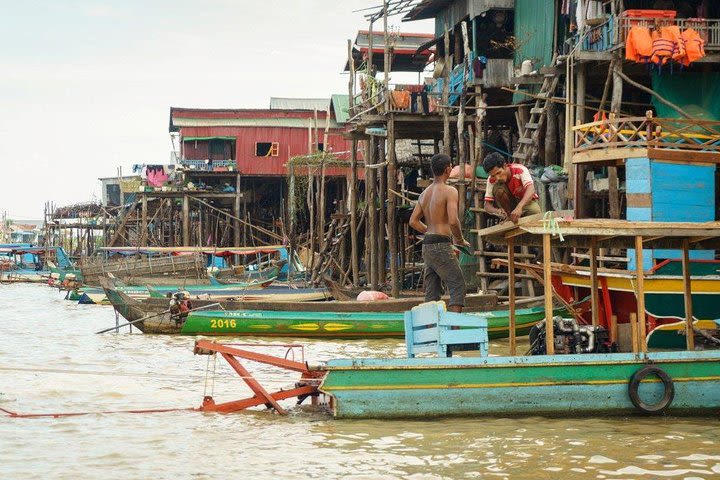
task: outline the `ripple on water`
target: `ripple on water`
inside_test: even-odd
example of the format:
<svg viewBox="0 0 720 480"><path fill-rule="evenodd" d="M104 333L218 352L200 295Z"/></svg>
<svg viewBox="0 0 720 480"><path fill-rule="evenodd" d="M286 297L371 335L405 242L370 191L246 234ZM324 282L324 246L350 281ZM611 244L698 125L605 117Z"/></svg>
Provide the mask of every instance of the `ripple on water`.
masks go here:
<svg viewBox="0 0 720 480"><path fill-rule="evenodd" d="M0 416L0 472L4 478L42 477L68 479L102 476L107 479L248 477L253 478L403 478L424 479L457 478L559 478L571 475L614 478L691 476L708 478L720 474L720 458L716 449L719 433L714 422L693 419L593 418L483 418L380 421L376 420L336 421L307 407L292 410L287 418L261 410L229 415L175 412L148 415L110 414L52 419L16 420ZM17 411L43 412L182 407L199 406L204 390L207 357L192 356L193 338L120 333L100 335L92 333L115 324L111 307L78 305L62 300L56 291L40 285L0 285L0 320L4 328L0 346L0 406ZM305 343L307 359L317 361L342 356L389 356L405 354L401 341L394 340L356 341L299 341L295 339L258 339L258 343ZM218 361L213 395L220 401L236 399L249 393L225 363ZM253 365L250 371L264 375L271 387L288 386L295 378L279 376L277 369ZM496 352L507 348L507 341L491 343ZM266 346L263 351L276 354L278 348Z"/></svg>

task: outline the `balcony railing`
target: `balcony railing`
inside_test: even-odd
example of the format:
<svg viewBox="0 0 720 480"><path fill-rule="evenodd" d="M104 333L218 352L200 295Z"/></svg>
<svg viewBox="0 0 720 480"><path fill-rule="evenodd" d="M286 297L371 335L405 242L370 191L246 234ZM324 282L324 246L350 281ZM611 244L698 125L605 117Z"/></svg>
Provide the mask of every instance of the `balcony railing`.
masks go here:
<svg viewBox="0 0 720 480"><path fill-rule="evenodd" d="M590 28L582 37L581 51L602 52L610 51L616 47L624 47L628 34L633 26L642 26L659 28L670 25L677 25L681 31L691 28L695 30L705 42L705 51L720 51L720 19L674 19L643 17L627 17L622 16L610 16L603 24Z"/></svg>
<svg viewBox="0 0 720 480"><path fill-rule="evenodd" d="M629 117L613 118L580 125L573 128L575 132L575 144L574 153L599 152L611 149L634 148L645 148L668 151L686 151L720 154L720 122L699 120L654 118L649 117Z"/></svg>
<svg viewBox="0 0 720 480"><path fill-rule="evenodd" d="M235 160L190 160L187 159L179 161L182 166L191 170L210 171L216 171L216 169L227 169L231 167L234 168L236 164Z"/></svg>

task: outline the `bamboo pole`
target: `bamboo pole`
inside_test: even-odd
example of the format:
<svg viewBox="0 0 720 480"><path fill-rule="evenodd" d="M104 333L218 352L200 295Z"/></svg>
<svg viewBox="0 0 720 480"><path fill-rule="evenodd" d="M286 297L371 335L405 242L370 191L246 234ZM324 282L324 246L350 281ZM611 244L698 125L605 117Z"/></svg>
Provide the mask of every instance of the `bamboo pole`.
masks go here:
<svg viewBox="0 0 720 480"><path fill-rule="evenodd" d="M447 16L444 20L444 59L443 78L442 99L443 103L446 107L443 108L443 146L442 153L449 155L451 154L450 124L449 117L450 113L449 104L449 88L450 70L452 69L452 65L450 61L450 37Z"/></svg>
<svg viewBox="0 0 720 480"><path fill-rule="evenodd" d="M349 76L348 85L348 96L349 100L348 109L348 114L351 119L354 115L354 91L355 73L355 69L354 60L352 54L352 39L347 39L348 53ZM337 114L340 112L336 112L336 116Z"/></svg>
<svg viewBox="0 0 720 480"><path fill-rule="evenodd" d="M396 217L397 195L387 195L388 201L387 217L390 258L391 295L397 299L400 294L400 284L398 276L398 253L397 222ZM397 190L396 158L395 145L395 125L394 114L390 114L388 121L387 154L388 167L387 168L387 189Z"/></svg>
<svg viewBox="0 0 720 480"><path fill-rule="evenodd" d="M376 170L372 168L366 168L368 182L366 188L368 191L368 220L370 252L369 259L370 264L368 268L370 276L370 282L372 289L377 290L378 286L377 258L378 254L378 244L377 231L378 227L377 214L377 177ZM370 155L365 165L374 165L376 161L377 142L375 137L371 136L369 140L370 147L369 151Z"/></svg>
<svg viewBox="0 0 720 480"><path fill-rule="evenodd" d="M515 357L516 353L516 301L515 278L515 249L514 240L511 236L507 241L508 259L508 287L509 303L508 307L509 317L509 339L510 355Z"/></svg>
<svg viewBox="0 0 720 480"><path fill-rule="evenodd" d="M642 236L635 236L636 262L636 279L637 297L638 343L639 351L643 353L647 351L646 340L646 322L645 305L644 278L643 255L643 241Z"/></svg>
<svg viewBox="0 0 720 480"><path fill-rule="evenodd" d="M357 152L358 140L352 140L351 164L350 179L350 187L348 191L350 202L350 217L351 233L350 237L351 243L351 264L353 283L354 286L359 286L359 257L357 231L357 191L358 187L357 174Z"/></svg>
<svg viewBox="0 0 720 480"><path fill-rule="evenodd" d="M695 349L694 337L693 318L692 293L689 252L689 240L684 238L682 249L683 288L684 294L685 317L686 325L685 324L686 342L687 350L692 351Z"/></svg>
<svg viewBox="0 0 720 480"><path fill-rule="evenodd" d="M183 194L182 210L183 220L182 224L183 224L182 228L183 246L190 246L190 225L189 202L189 197L186 193L184 196ZM162 205L159 206L162 208Z"/></svg>
<svg viewBox="0 0 720 480"><path fill-rule="evenodd" d="M596 236L591 236L590 257L591 291L592 326L598 326L599 322L599 296L598 285L597 262L598 249L597 238Z"/></svg>
<svg viewBox="0 0 720 480"><path fill-rule="evenodd" d="M386 255L387 251L386 244L386 236L387 216L386 201L388 197L386 167L377 168L378 190L377 197L379 202L378 217L378 231L377 235L378 247L377 263L378 283L380 285L384 284L386 280ZM382 148L378 158L383 161L383 164L387 164L386 157L386 142L381 139L378 146Z"/></svg>
<svg viewBox="0 0 720 480"><path fill-rule="evenodd" d="M552 283L551 260L552 251L551 248L551 234L547 233L543 235L543 254L544 300L546 340L546 351L547 355L554 355L554 332L553 309L553 292Z"/></svg>

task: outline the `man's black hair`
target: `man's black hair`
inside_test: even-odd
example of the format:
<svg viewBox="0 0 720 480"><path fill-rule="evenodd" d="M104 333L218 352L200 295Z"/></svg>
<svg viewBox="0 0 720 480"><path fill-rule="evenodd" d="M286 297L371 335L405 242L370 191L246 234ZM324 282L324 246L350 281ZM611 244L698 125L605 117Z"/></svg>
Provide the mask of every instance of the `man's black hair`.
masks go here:
<svg viewBox="0 0 720 480"><path fill-rule="evenodd" d="M504 156L497 152L493 152L485 157L483 161L483 169L489 174L494 168L498 167L502 168L508 161Z"/></svg>
<svg viewBox="0 0 720 480"><path fill-rule="evenodd" d="M446 154L441 153L434 155L431 159L431 166L433 174L436 177L443 175L447 167L451 165L451 161L450 157Z"/></svg>

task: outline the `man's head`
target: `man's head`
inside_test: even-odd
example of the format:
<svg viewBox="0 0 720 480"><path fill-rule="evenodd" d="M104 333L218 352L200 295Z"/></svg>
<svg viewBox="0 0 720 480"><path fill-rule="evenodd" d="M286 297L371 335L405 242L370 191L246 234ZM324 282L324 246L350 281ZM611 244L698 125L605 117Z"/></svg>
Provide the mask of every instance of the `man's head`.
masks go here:
<svg viewBox="0 0 720 480"><path fill-rule="evenodd" d="M506 183L510 180L510 171L507 160L501 154L494 152L485 157L483 163L483 167L490 177L499 182Z"/></svg>
<svg viewBox="0 0 720 480"><path fill-rule="evenodd" d="M451 160L449 156L445 154L435 154L431 159L431 166L434 177L437 178L444 176L449 176L452 169Z"/></svg>

